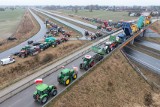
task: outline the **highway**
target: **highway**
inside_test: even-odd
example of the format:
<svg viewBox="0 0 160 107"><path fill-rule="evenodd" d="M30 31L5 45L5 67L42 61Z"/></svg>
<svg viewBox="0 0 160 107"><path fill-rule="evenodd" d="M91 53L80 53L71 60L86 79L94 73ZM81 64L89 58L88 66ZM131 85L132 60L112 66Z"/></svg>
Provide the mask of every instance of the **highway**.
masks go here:
<svg viewBox="0 0 160 107"><path fill-rule="evenodd" d="M41 11L37 9L34 9L34 10L47 16L59 22L64 24L64 25L68 26L77 31L81 33L82 35L83 36L79 39L82 40L86 40L86 38L84 34L85 34L86 29L80 27L70 23L66 21L60 19L51 15ZM87 39L90 40L90 38ZM94 32L89 32L92 33Z"/></svg>
<svg viewBox="0 0 160 107"><path fill-rule="evenodd" d="M35 89L35 84L34 84L30 86L29 87L22 91L10 98L1 103L0 107L40 107L43 106L38 103L34 101L33 97L33 93ZM60 70L53 72L52 74L44 78L43 77L44 83L51 84L49 85L53 84L57 86L58 88L58 93L61 93L66 87L58 83L57 78L58 74ZM83 55L81 56L77 59L70 63L65 66L66 68L79 67L80 62L82 62L82 57L85 55ZM79 69L78 72L78 78L79 78L87 71L84 71ZM87 54L87 55L91 55L91 56L95 55L95 53L91 51L90 50ZM107 37L105 41L105 42L107 41L109 37ZM100 46L103 47L103 45ZM117 33L116 35L118 35Z"/></svg>
<svg viewBox="0 0 160 107"><path fill-rule="evenodd" d="M129 58L130 58L136 61L146 67L154 71L155 73L160 74L160 60L157 59L148 55L143 53L136 50L134 50L128 47L124 47L123 50Z"/></svg>
<svg viewBox="0 0 160 107"><path fill-rule="evenodd" d="M37 10L39 10L47 13L61 18L69 20L75 22L79 24L81 24L88 27L95 29L97 29L97 26L87 23L77 20L69 18L69 17L62 16L58 14L44 10L40 9Z"/></svg>
<svg viewBox="0 0 160 107"><path fill-rule="evenodd" d="M5 58L16 52L20 51L20 49L26 45L27 45L27 41L30 40L36 41L41 39L39 38L43 38L47 30L45 25L43 21L35 14L29 9L29 10L34 17L36 19L40 26L40 28L39 32L27 40L14 47L9 49L5 51L0 53L0 59Z"/></svg>
<svg viewBox="0 0 160 107"><path fill-rule="evenodd" d="M137 44L139 44L153 49L156 50L160 51L160 44L155 43L143 40L137 39L139 40L135 40Z"/></svg>
<svg viewBox="0 0 160 107"><path fill-rule="evenodd" d="M43 106L33 100L33 93L35 89L35 84L34 84L30 86L17 94L6 100L0 104L0 107L40 107ZM44 78L43 77L44 83L51 85L52 83L58 87L58 93L61 93L66 87L62 85L59 84L57 80L58 73L59 73L61 69L57 70L59 71L56 71ZM149 56L147 56L142 53L132 50L126 47L124 49L128 56L129 56L135 59L142 60L142 62L146 60L145 59ZM82 57L85 55L81 56L77 59L70 63L65 66L66 68L79 67L80 62L82 62ZM158 70L160 70L160 68L155 67L153 67L158 65L160 62L159 62L155 59L149 57L148 62L150 66L155 69ZM69 23L66 22L57 18L47 14L39 11L41 13L58 21L59 20L60 22L68 25ZM80 70L78 70L78 78L79 78L87 71ZM152 61L157 61L157 64L155 65L156 64L151 63L151 66L150 63L150 59L152 59ZM92 55L96 54L91 51L90 50L87 54L91 55L94 56ZM82 29L78 29L83 33L84 33L84 29L80 28ZM71 27L79 27L72 24L70 25L74 25ZM104 38L106 39L105 42L108 40L108 37ZM116 33L112 34L115 35L119 35ZM100 46L103 47L103 45ZM36 11L38 11L37 9ZM138 54L140 53L140 55Z"/></svg>
<svg viewBox="0 0 160 107"><path fill-rule="evenodd" d="M144 37L155 37L160 38L160 34L157 33L153 31L149 28L149 29L146 30Z"/></svg>

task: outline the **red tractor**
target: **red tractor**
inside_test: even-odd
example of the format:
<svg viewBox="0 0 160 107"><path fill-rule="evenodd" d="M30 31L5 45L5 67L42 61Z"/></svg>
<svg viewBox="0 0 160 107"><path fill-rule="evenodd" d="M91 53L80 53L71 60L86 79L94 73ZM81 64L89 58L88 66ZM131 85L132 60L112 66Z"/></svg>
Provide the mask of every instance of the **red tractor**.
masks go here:
<svg viewBox="0 0 160 107"><path fill-rule="evenodd" d="M105 25L101 25L97 27L97 29L101 29L102 28L107 30L108 31L112 31L112 27L110 27L107 21L104 21L103 24Z"/></svg>

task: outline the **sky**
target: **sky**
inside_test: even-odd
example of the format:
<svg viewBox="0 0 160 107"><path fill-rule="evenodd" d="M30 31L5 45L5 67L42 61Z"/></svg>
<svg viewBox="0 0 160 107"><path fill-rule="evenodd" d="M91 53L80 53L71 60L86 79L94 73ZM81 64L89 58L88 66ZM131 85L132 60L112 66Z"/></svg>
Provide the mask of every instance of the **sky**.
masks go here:
<svg viewBox="0 0 160 107"><path fill-rule="evenodd" d="M116 5L125 6L130 6L137 5L141 6L156 5L160 6L160 0L0 0L0 5L97 5L95 4L102 5L114 5L118 6Z"/></svg>

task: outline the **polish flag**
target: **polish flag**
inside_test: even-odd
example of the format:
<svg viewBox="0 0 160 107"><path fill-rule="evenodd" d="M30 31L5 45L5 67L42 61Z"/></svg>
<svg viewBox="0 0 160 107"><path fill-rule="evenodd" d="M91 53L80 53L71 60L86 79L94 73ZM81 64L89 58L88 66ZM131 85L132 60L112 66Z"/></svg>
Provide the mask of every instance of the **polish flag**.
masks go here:
<svg viewBox="0 0 160 107"><path fill-rule="evenodd" d="M37 84L42 84L43 82L43 80L41 79L36 79L35 82Z"/></svg>

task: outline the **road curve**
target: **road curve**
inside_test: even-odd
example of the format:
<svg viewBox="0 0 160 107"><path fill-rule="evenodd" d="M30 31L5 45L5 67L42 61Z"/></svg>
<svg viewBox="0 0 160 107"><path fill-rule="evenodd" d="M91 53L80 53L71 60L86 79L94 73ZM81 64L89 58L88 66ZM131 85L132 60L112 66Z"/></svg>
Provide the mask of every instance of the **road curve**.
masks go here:
<svg viewBox="0 0 160 107"><path fill-rule="evenodd" d="M63 16L60 15L55 13L44 10L40 9L37 10L39 10L47 13L55 16L69 20L75 22L79 24L81 24L88 27L95 29L97 29L97 26L87 23L77 20L67 17Z"/></svg>
<svg viewBox="0 0 160 107"><path fill-rule="evenodd" d="M160 60L157 59L148 55L143 53L136 50L134 50L128 47L124 47L123 50L126 54L127 56L136 61L144 66L149 68L153 70L155 73L160 74Z"/></svg>
<svg viewBox="0 0 160 107"><path fill-rule="evenodd" d="M43 21L35 14L29 9L29 10L35 19L36 19L40 26L40 28L39 32L32 37L25 41L16 46L5 51L0 53L0 59L7 57L14 53L18 51L20 51L20 49L26 45L27 45L27 41L30 40L36 41L41 39L39 38L43 38L47 30L45 25Z"/></svg>
<svg viewBox="0 0 160 107"><path fill-rule="evenodd" d="M86 29L80 27L70 23L66 21L60 19L51 15L37 9L34 9L34 10L43 14L61 23L65 24L65 25L70 27L75 30L81 33L82 34L82 38L81 36L80 40L86 40L85 33ZM90 40L90 38L87 39ZM89 32L92 33L94 32Z"/></svg>

